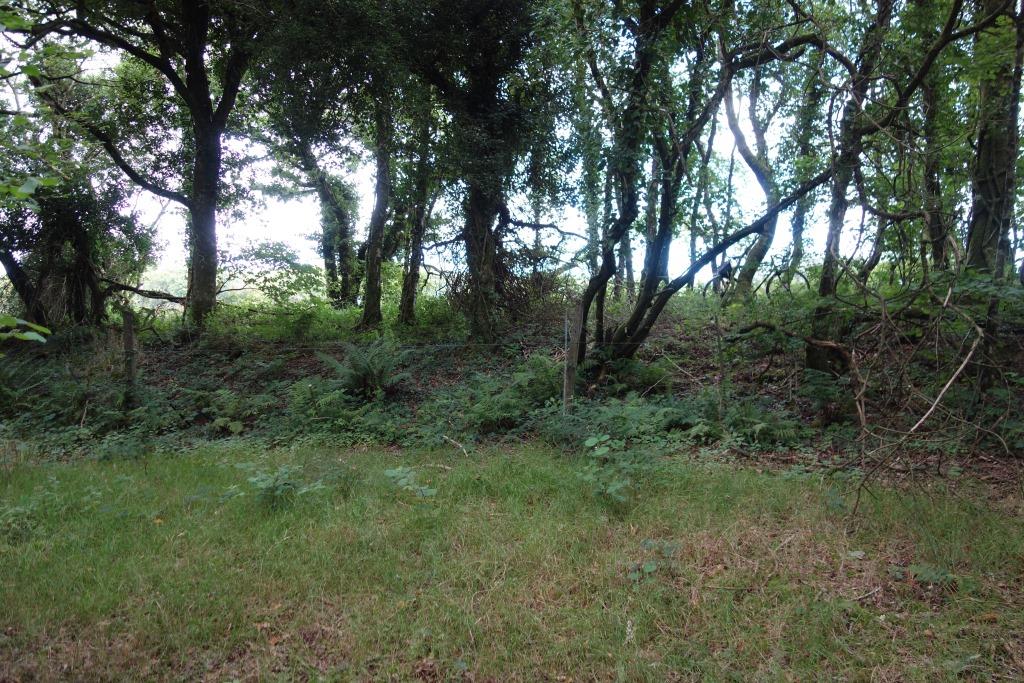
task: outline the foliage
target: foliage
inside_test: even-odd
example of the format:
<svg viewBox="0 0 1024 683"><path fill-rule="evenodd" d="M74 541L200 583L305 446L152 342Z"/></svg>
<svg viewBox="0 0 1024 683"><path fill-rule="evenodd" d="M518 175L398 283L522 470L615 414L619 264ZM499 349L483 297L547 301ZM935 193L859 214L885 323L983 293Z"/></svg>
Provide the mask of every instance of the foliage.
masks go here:
<svg viewBox="0 0 1024 683"><path fill-rule="evenodd" d="M342 362L324 353L318 353L317 357L334 372L338 388L354 397L367 401L376 400L395 393L409 377L408 373L399 371L407 357L393 341L382 339L365 346L345 344L345 356Z"/></svg>
<svg viewBox="0 0 1024 683"><path fill-rule="evenodd" d="M250 474L247 480L254 492L259 503L272 510L281 510L294 504L296 497L323 490L327 487L319 480L304 484L301 479L301 468L292 465L284 464L277 467L268 469L253 463L238 463L237 467L246 471Z"/></svg>
<svg viewBox="0 0 1024 683"><path fill-rule="evenodd" d="M587 462L580 474L581 479L592 487L593 494L617 505L624 505L630 503L636 495L640 477L651 470L653 466L650 454L634 447L627 447L626 442L613 439L607 434L589 437L583 444L589 449Z"/></svg>
<svg viewBox="0 0 1024 683"><path fill-rule="evenodd" d="M0 314L0 343L7 340L34 341L42 343L46 341L45 335L50 334L50 331L45 327L5 314Z"/></svg>
<svg viewBox="0 0 1024 683"><path fill-rule="evenodd" d="M464 406L463 411L466 428L473 433L483 435L512 430L522 425L531 411L541 407L559 394L561 380L559 366L548 357L533 355L522 364L509 376L488 376L478 375L468 394L468 404Z"/></svg>
<svg viewBox="0 0 1024 683"><path fill-rule="evenodd" d="M221 254L221 277L224 282L221 289L230 289L240 284L243 289L252 289L266 297L271 303L280 307L299 299L305 299L319 290L322 276L317 268L301 262L293 249L279 241L245 245L237 254ZM300 333L292 337L303 337Z"/></svg>
<svg viewBox="0 0 1024 683"><path fill-rule="evenodd" d="M437 493L437 489L421 484L419 481L417 472L413 469L408 467L399 467L383 471L384 475L395 484L398 488L411 493L420 498L429 498L434 497Z"/></svg>

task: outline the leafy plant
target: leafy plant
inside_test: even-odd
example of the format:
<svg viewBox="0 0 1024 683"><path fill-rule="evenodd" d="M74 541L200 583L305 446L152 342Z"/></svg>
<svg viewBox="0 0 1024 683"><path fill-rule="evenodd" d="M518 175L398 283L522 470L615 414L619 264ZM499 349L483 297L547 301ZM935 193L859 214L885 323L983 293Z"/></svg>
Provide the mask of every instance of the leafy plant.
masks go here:
<svg viewBox="0 0 1024 683"><path fill-rule="evenodd" d="M436 495L437 489L421 484L418 480L416 471L413 468L402 466L397 468L389 469L384 472L385 476L401 489L411 493L420 498L429 498Z"/></svg>
<svg viewBox="0 0 1024 683"><path fill-rule="evenodd" d="M395 392L401 384L410 377L408 373L399 370L407 357L396 344L388 340L378 340L367 346L345 345L346 355L344 360L340 361L322 352L317 352L317 357L334 371L339 387L351 395L367 400L374 400Z"/></svg>
<svg viewBox="0 0 1024 683"><path fill-rule="evenodd" d="M272 510L281 510L293 504L298 496L321 490L326 488L320 479L308 484L303 483L298 475L302 471L299 467L287 464L281 465L274 469L265 470L252 463L239 463L238 467L251 473L248 482L255 492L259 502Z"/></svg>
<svg viewBox="0 0 1024 683"><path fill-rule="evenodd" d="M12 339L22 341L34 341L42 343L46 341L45 335L51 334L47 328L6 314L0 314L0 342ZM0 357L4 354L0 353Z"/></svg>
<svg viewBox="0 0 1024 683"><path fill-rule="evenodd" d="M560 368L552 359L535 354L513 372L511 377L478 375L475 379L475 385L470 399L464 410L467 426L477 433L486 434L512 430L519 426L524 425L531 411L544 405L550 399L558 395L560 388Z"/></svg>
<svg viewBox="0 0 1024 683"><path fill-rule="evenodd" d="M594 495L620 505L629 503L635 497L638 476L650 469L651 465L648 457L634 449L627 449L625 441L613 439L607 434L589 437L584 444L589 450L588 461L580 474L581 479L591 485Z"/></svg>

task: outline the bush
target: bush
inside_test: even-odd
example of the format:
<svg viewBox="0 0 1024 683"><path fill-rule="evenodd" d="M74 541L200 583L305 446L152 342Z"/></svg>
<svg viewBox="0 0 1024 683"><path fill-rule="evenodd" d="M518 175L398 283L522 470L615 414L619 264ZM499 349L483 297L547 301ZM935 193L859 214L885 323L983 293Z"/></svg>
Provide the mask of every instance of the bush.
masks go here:
<svg viewBox="0 0 1024 683"><path fill-rule="evenodd" d="M644 398L632 393L621 399L590 400L577 402L571 415L563 415L560 405L553 404L534 414L536 432L543 439L553 444L568 447L577 445L596 431L613 439L641 445L646 448L665 449L687 443L710 444L728 442L760 447L790 445L807 434L803 425L788 413L772 409L764 400L729 395L723 398L708 390L695 397L682 399L671 397Z"/></svg>
<svg viewBox="0 0 1024 683"><path fill-rule="evenodd" d="M606 390L614 394L624 394L630 391L638 391L646 394L661 394L670 393L672 388L672 368L670 363L664 358L649 362L631 358L613 360L609 365L606 377Z"/></svg>
<svg viewBox="0 0 1024 683"><path fill-rule="evenodd" d="M636 495L639 478L652 468L651 455L635 447L628 447L625 441L613 439L607 434L589 437L583 444L589 450L587 463L580 474L582 480L590 484L594 495L619 506L630 503Z"/></svg>
<svg viewBox="0 0 1024 683"><path fill-rule="evenodd" d="M550 400L558 396L561 390L561 368L556 362L545 356L533 355L508 378L480 375L476 377L472 398L465 411L466 427L476 434L488 434L511 430L525 425L529 414L534 410L543 406Z"/></svg>

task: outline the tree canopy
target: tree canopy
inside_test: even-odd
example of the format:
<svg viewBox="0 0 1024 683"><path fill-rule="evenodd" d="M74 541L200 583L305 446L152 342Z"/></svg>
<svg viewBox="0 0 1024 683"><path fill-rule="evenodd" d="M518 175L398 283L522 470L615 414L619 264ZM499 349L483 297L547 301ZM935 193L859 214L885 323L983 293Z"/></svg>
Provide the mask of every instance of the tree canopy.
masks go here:
<svg viewBox="0 0 1024 683"><path fill-rule="evenodd" d="M533 0L260 3L213 0L94 2L18 1L3 5L6 154L5 267L28 316L47 320L29 285L44 278L45 230L71 201L100 227L88 228L90 279L134 287L147 257L114 249L125 264L102 266L98 245L138 239L122 198L142 191L179 207L187 215L189 280L183 301L190 321L200 331L221 290L218 217L253 196L315 196L323 209L318 236L324 294L336 307L359 306L366 330L381 325L382 284L393 262L403 273L403 320L410 322L427 250L441 249L448 295L464 311L473 339L500 339L543 277L567 277L579 286L572 336L576 358L635 355L675 292L709 279L718 287L735 279L726 299L739 302L802 280L819 293L812 338L837 343L843 335L839 301L849 294L877 300L872 274L883 268L908 288L970 273L1004 284L1017 279L1020 240L1019 132L1023 10L1013 0L881 0L849 5L812 0L572 2ZM358 217L354 169L364 167L375 177L373 210ZM808 345L808 366L827 372L843 364L827 347ZM244 170L257 159L270 160L274 180L253 187ZM609 321L607 297L624 302L625 312ZM820 261L804 248L809 238L824 240ZM99 293L93 319L104 317Z"/></svg>

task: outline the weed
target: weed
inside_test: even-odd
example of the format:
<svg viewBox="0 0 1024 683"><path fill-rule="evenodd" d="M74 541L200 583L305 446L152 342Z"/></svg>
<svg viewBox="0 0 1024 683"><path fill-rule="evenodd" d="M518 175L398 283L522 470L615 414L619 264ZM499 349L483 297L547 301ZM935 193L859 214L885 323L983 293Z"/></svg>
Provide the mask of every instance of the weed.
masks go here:
<svg viewBox="0 0 1024 683"><path fill-rule="evenodd" d="M652 468L649 456L635 448L627 448L625 441L612 439L608 434L589 437L584 444L589 450L588 460L580 474L581 479L591 485L593 494L598 497L621 506L631 502L636 493L638 478Z"/></svg>
<svg viewBox="0 0 1024 683"><path fill-rule="evenodd" d="M281 465L274 469L264 469L254 463L240 463L236 466L251 473L247 480L255 493L258 501L263 505L272 510L280 510L292 505L298 496L322 490L326 487L322 481L318 480L308 483L303 483L300 478L301 468L287 464ZM236 493L227 497L235 497Z"/></svg>
<svg viewBox="0 0 1024 683"><path fill-rule="evenodd" d="M437 489L424 485L419 482L417 473L414 469L407 467L398 467L384 471L384 475L390 480L399 488L405 491L412 493L419 498L429 498L436 495Z"/></svg>

